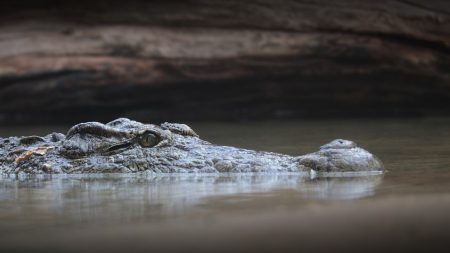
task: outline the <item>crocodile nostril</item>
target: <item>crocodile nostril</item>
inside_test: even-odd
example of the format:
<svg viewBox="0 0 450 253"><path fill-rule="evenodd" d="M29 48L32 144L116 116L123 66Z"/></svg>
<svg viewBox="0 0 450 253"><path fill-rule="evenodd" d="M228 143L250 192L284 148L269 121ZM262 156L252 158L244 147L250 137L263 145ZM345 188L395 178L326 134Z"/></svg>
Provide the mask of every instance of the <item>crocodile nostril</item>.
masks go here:
<svg viewBox="0 0 450 253"><path fill-rule="evenodd" d="M325 145L321 146L321 149L343 149L354 148L357 146L356 143L355 143L351 141L341 139L337 139Z"/></svg>

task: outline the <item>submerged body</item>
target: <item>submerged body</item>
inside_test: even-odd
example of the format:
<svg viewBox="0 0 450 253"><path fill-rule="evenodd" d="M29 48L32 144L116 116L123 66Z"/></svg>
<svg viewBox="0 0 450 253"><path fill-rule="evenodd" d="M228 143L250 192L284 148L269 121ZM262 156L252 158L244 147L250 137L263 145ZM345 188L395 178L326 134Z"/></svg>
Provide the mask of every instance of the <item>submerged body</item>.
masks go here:
<svg viewBox="0 0 450 253"><path fill-rule="evenodd" d="M117 172L124 173L146 171L169 173L192 172L301 172L305 171L330 172L361 171L383 171L383 166L379 159L365 150L358 147L354 142L339 139L322 146L319 151L301 156L291 156L277 153L257 151L225 146L214 145L201 139L191 128L184 124L164 123L160 125L145 124L123 118L104 124L96 122L81 123L71 128L66 135L58 133L53 133L43 137L35 136L0 138L0 172L9 174L26 173L112 173Z"/></svg>

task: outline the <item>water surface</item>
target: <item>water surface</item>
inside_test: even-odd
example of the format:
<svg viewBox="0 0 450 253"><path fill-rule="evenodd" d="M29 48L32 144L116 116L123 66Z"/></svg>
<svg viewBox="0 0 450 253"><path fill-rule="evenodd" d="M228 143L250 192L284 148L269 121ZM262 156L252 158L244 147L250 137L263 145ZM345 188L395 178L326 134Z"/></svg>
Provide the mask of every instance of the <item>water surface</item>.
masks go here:
<svg viewBox="0 0 450 253"><path fill-rule="evenodd" d="M21 177L3 176L0 180L0 249L11 251L33 250L52 251L121 251L125 249L166 251L188 250L209 252L214 250L261 251L297 251L312 248L337 251L403 249L407 248L428 250L441 247L450 237L450 119L421 119L417 120L329 120L282 122L236 123L198 123L190 124L203 139L219 144L298 155L316 151L319 146L337 138L350 139L377 155L384 163L387 170L385 174L342 174L314 177L300 173L264 174L180 174L168 175L154 174L42 176ZM29 127L0 128L0 136L42 134L57 130L65 133L69 126Z"/></svg>

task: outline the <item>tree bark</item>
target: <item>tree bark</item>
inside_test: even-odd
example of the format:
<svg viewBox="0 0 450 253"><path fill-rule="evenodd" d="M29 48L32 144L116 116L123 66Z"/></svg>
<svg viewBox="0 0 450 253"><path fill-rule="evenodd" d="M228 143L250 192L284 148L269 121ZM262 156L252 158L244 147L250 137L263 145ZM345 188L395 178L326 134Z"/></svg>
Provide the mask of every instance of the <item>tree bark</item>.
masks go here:
<svg viewBox="0 0 450 253"><path fill-rule="evenodd" d="M208 120L322 117L450 115L450 4L444 0L425 1L413 0L382 1L359 0L328 1L322 0L296 1L261 0L257 1L211 0L205 1L77 1L61 3L57 1L32 1L21 5L3 4L0 13L0 123L29 123L76 122L86 120L104 121L123 116L149 121L172 120Z"/></svg>

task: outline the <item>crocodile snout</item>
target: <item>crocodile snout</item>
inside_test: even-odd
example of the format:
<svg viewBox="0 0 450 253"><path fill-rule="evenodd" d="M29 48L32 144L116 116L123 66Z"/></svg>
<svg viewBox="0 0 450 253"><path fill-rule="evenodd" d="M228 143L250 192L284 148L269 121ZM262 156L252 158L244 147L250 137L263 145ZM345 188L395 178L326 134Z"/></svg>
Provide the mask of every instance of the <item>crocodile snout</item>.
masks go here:
<svg viewBox="0 0 450 253"><path fill-rule="evenodd" d="M356 143L346 140L338 139L320 147L319 151L298 157L297 160L300 166L321 172L332 172L355 171L381 171L385 169L381 161L374 155L364 149L357 146Z"/></svg>

